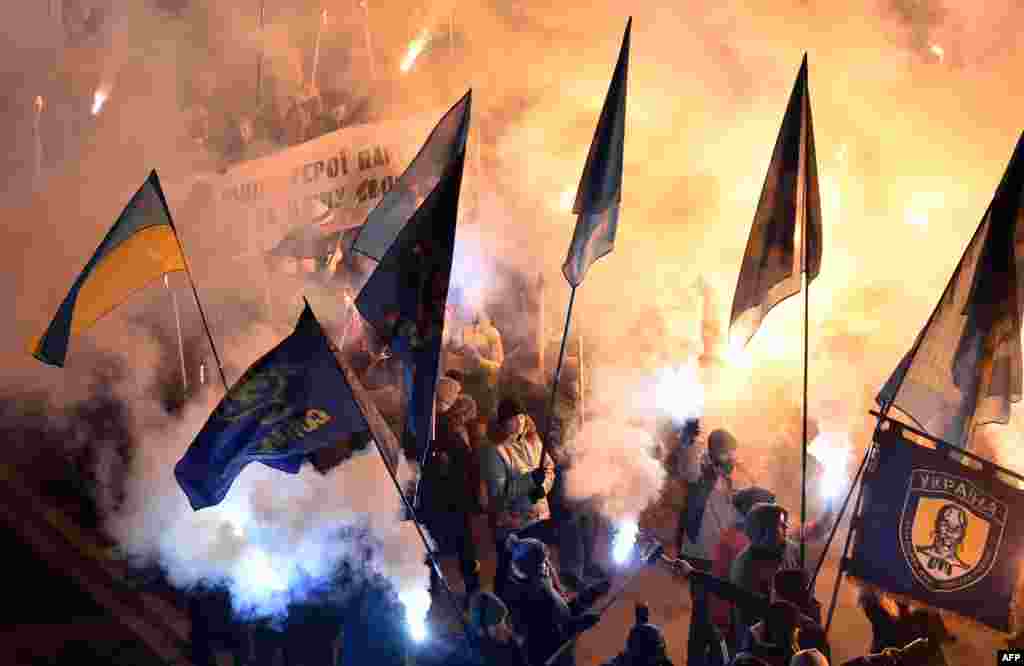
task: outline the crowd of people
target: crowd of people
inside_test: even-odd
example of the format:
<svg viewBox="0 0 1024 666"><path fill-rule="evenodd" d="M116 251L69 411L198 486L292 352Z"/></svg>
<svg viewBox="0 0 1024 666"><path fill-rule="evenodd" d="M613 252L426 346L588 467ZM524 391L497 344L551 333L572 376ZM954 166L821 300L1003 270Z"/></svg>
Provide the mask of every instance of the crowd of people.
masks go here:
<svg viewBox="0 0 1024 666"><path fill-rule="evenodd" d="M285 660L295 664L418 663L482 663L500 666L571 666L576 662L570 642L597 625L601 615L592 608L609 592L611 580L597 547L612 529L591 501L577 501L566 494L565 476L573 463L570 448L582 419L578 358L567 359L548 419L549 386L524 380L507 362L501 332L478 304L468 302L455 292L446 321L441 378L437 385L435 435L428 452L405 450L406 459L420 467L417 512L442 558L455 558L460 579L442 581L431 566L433 599L439 607L444 584L456 591L455 617L432 614L440 624L432 647L414 647L402 634L402 607L384 579L350 584L341 610L322 613L290 613L284 628L259 630L311 656ZM681 423L663 422L654 429L667 474L685 488L686 499L671 529L676 537L658 561L689 584L691 602L689 635L666 637L642 606L622 652L606 662L611 666L664 666L670 663L667 640L686 640L690 666L830 664L831 650L823 625L822 608L810 590L809 575L836 520L830 504L814 522L795 526L773 493L746 480L739 441L724 428L705 435L696 419ZM864 587L860 603L875 632L869 655L849 664L946 664L941 645L953 639L936 612L895 602L880 591ZM335 332L348 340L342 350L373 392L399 395L403 374L384 342L367 330ZM381 412L401 428L401 399L380 400ZM493 545L496 558L495 575L488 581L480 562ZM474 529L475 516L486 515L489 538ZM800 539L806 541L810 566L801 567ZM246 659L259 659L260 649L250 640ZM304 623L323 627L320 639L314 629L298 627ZM550 455L541 455L547 438ZM377 618L371 631L367 617Z"/></svg>

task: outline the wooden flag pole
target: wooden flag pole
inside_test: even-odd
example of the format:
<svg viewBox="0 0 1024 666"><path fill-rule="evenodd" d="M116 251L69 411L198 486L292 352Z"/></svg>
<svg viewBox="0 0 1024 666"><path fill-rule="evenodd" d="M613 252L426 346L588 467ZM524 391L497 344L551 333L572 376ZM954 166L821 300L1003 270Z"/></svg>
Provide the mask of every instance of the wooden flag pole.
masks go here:
<svg viewBox="0 0 1024 666"><path fill-rule="evenodd" d="M213 338L203 309L199 298L197 290L181 240L173 221L169 207L159 182L159 178L155 170L151 174L155 188L168 217L168 221L174 235L176 243L181 254L184 268L206 333L215 359L225 392L229 391L222 363Z"/></svg>
<svg viewBox="0 0 1024 666"><path fill-rule="evenodd" d="M257 67L257 84L256 88L257 96L257 108L262 104L262 75L264 55L264 26L265 0L260 0L258 13L259 47L259 53Z"/></svg>
<svg viewBox="0 0 1024 666"><path fill-rule="evenodd" d="M318 31L316 36L311 76L310 78L311 90L319 90L317 82L317 77L323 29L327 19L327 10L322 8L319 15Z"/></svg>
<svg viewBox="0 0 1024 666"><path fill-rule="evenodd" d="M364 32L369 65L370 67L370 75L371 81L376 81L376 68L371 37L370 20L369 0L360 0L359 5L364 11L365 20L364 21Z"/></svg>
<svg viewBox="0 0 1024 666"><path fill-rule="evenodd" d="M538 469L542 468L545 454L550 457L550 440L554 417L554 409L556 394L565 353L567 340L576 292L576 287L572 287L560 349L559 355L553 382L546 418L545 436L542 445L542 449Z"/></svg>
<svg viewBox="0 0 1024 666"><path fill-rule="evenodd" d="M163 277L164 285L171 297L175 319L181 372L182 379L183 395L187 395L188 389L188 384L186 366L183 345L183 340L179 304L175 292L170 288L168 274L165 273Z"/></svg>

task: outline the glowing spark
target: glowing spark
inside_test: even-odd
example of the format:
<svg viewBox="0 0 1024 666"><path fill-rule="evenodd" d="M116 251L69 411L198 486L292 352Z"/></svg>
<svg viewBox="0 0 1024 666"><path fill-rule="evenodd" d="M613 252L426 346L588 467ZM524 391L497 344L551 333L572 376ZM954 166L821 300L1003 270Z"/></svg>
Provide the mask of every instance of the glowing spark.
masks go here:
<svg viewBox="0 0 1024 666"><path fill-rule="evenodd" d="M399 594L399 598L405 609L406 621L410 635L416 643L420 643L428 639L427 615L431 606L431 596L427 590L419 588L407 590Z"/></svg>
<svg viewBox="0 0 1024 666"><path fill-rule="evenodd" d="M632 520L624 520L617 525L616 532L614 537L612 553L613 561L618 565L622 565L628 562L633 552L639 530L639 526L637 522Z"/></svg>
<svg viewBox="0 0 1024 666"><path fill-rule="evenodd" d="M820 432L808 446L808 453L818 460L824 469L821 481L821 492L825 498L835 498L841 491L847 481L847 469L852 449L848 433L835 432Z"/></svg>
<svg viewBox="0 0 1024 666"><path fill-rule="evenodd" d="M939 59L939 63L942 64L944 61L944 57L945 53L943 48L937 44L933 44L929 46L929 51Z"/></svg>
<svg viewBox="0 0 1024 666"><path fill-rule="evenodd" d="M655 391L656 406L659 410L669 414L675 420L680 423L686 420L699 417L703 411L704 403L704 388L699 379L696 368L691 364L674 368L663 369L660 373Z"/></svg>
<svg viewBox="0 0 1024 666"><path fill-rule="evenodd" d="M559 200L559 210L564 213L570 213L573 209L575 201L575 194L572 190L568 189L563 191Z"/></svg>
<svg viewBox="0 0 1024 666"><path fill-rule="evenodd" d="M407 53L401 64L400 70L404 73L409 72L418 56L420 55L427 45L430 39L430 34L427 29L423 29L417 37L409 45Z"/></svg>
<svg viewBox="0 0 1024 666"><path fill-rule="evenodd" d="M94 93L94 99L91 111L91 115L95 116L99 114L102 108L109 97L110 92L109 88L101 85Z"/></svg>

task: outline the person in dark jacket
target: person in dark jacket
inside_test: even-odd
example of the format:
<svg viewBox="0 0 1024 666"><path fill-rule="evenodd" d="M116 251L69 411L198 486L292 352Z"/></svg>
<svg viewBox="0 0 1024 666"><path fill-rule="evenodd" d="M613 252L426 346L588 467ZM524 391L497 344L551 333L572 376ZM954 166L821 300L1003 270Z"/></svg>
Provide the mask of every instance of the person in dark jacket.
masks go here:
<svg viewBox="0 0 1024 666"><path fill-rule="evenodd" d="M827 656L831 654L824 632L815 616L820 617L820 605L805 589L807 579L801 570L783 570L774 575L772 591L766 596L750 592L730 582L695 568L687 561L666 559L665 563L676 573L696 584L702 585L708 593L727 601L756 622L767 618L774 602L779 601L793 605L800 613L796 619L796 625L800 630L798 646L802 649L817 649ZM739 649L749 650L754 640L749 631Z"/></svg>
<svg viewBox="0 0 1024 666"><path fill-rule="evenodd" d="M523 638L517 634L509 623L509 611L506 605L495 595L488 592L477 592L470 601L469 620L470 627L474 634L474 641L484 664L488 666L530 666Z"/></svg>
<svg viewBox="0 0 1024 666"><path fill-rule="evenodd" d="M665 638L660 628L649 622L649 608L643 604L636 604L636 619L627 639L626 650L605 664L605 666L673 666L673 661L668 657Z"/></svg>
<svg viewBox="0 0 1024 666"><path fill-rule="evenodd" d="M468 429L470 423L476 419L477 411L475 400L465 395L458 395L450 400L450 408L440 403L450 393L457 394L459 383L448 377L442 377L438 384L438 411L436 437L424 473L423 492L427 508L425 519L432 536L437 540L441 554L455 553L458 557L468 599L480 588L480 565L473 536L471 520L473 515L479 512L478 503L479 467Z"/></svg>
<svg viewBox="0 0 1024 666"><path fill-rule="evenodd" d="M405 610L391 584L381 576L376 576L361 584L346 606L339 666L406 666L409 655L409 641L405 624Z"/></svg>
<svg viewBox="0 0 1024 666"><path fill-rule="evenodd" d="M747 517L745 524L751 543L740 555L733 564L729 580L746 591L766 597L770 596L775 573L782 569L799 569L799 547L787 539L788 521L788 512L780 505L760 503L753 507ZM735 609L734 624L740 644L744 641L745 634L760 618L751 615L742 609Z"/></svg>
<svg viewBox="0 0 1024 666"><path fill-rule="evenodd" d="M597 599L608 591L610 584L606 581L582 591L571 602L567 601L551 565L545 545L537 539L528 538L520 539L513 534L505 541L509 550L509 580L504 587L505 600L510 610L514 628L526 638L529 661L532 666L542 665L559 650L566 641L594 626L599 619L599 615L587 611ZM574 648L569 648L555 661L555 666L575 666Z"/></svg>

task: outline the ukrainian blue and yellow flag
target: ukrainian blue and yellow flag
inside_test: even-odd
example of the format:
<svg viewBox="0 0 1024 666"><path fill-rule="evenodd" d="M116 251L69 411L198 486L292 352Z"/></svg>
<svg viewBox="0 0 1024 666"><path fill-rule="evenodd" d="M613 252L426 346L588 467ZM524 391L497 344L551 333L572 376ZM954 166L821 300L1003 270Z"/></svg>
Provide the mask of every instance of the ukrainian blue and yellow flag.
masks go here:
<svg viewBox="0 0 1024 666"><path fill-rule="evenodd" d="M184 258L156 172L152 171L147 180L132 198L72 287L46 331L32 343L31 354L42 362L59 367L64 367L70 337L81 333L149 283L167 273L186 270Z"/></svg>

